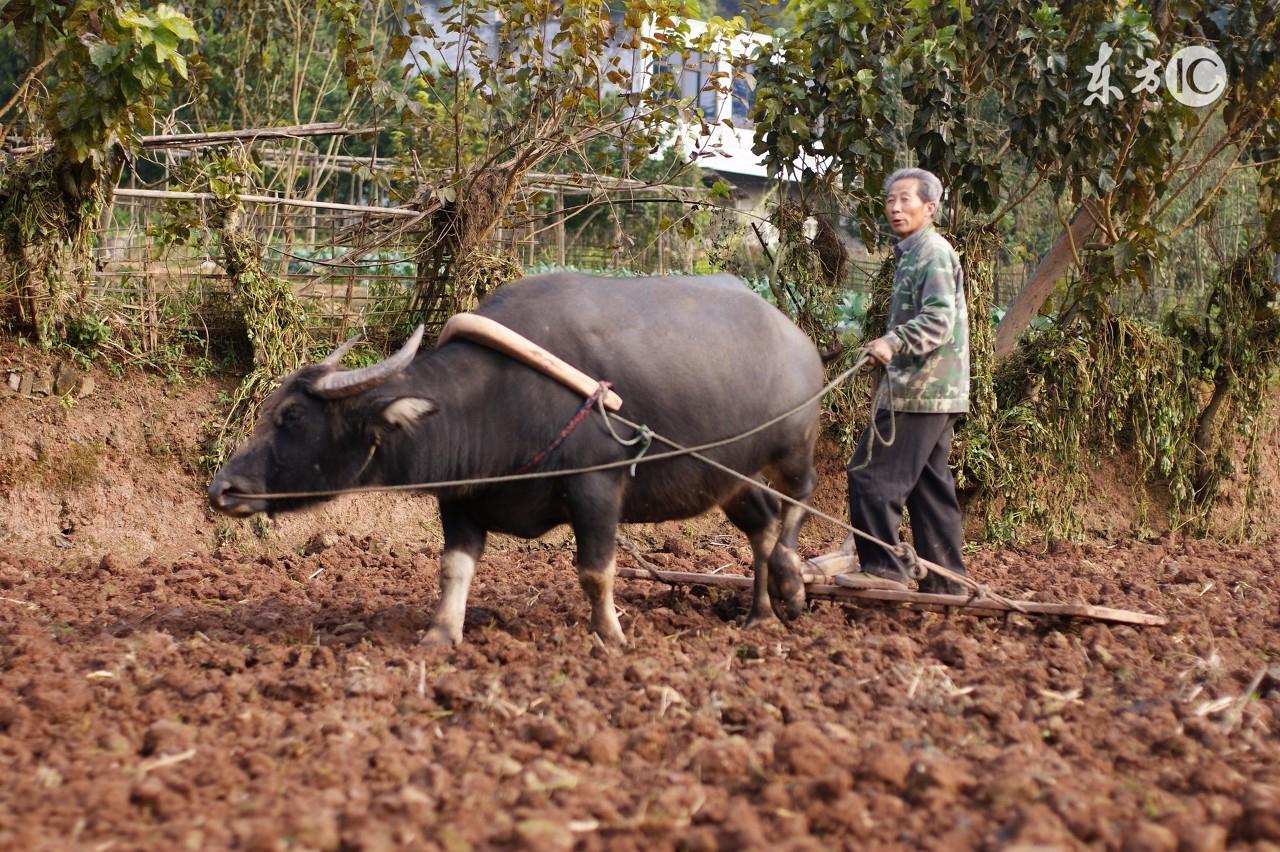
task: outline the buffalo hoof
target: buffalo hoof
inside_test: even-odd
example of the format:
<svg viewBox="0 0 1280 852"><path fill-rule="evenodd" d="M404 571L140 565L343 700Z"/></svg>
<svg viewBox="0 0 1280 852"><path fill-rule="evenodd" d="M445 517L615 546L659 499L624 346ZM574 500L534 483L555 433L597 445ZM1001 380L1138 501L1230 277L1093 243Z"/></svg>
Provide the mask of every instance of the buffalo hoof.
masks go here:
<svg viewBox="0 0 1280 852"><path fill-rule="evenodd" d="M786 621L794 620L803 613L806 603L806 593L801 573L799 556L792 550L778 546L770 560L769 589L771 607L779 619Z"/></svg>
<svg viewBox="0 0 1280 852"><path fill-rule="evenodd" d="M798 593L785 598L780 601L776 598L771 599L772 609L777 618L785 622L797 619L804 613L807 602L804 590L802 586Z"/></svg>
<svg viewBox="0 0 1280 852"><path fill-rule="evenodd" d="M462 631L460 626L456 628L449 625L439 624L433 624L427 631L420 644L429 647L448 647L462 643Z"/></svg>
<svg viewBox="0 0 1280 852"><path fill-rule="evenodd" d="M606 646L619 649L627 647L629 643L615 618L611 624L597 625L593 627L593 634Z"/></svg>

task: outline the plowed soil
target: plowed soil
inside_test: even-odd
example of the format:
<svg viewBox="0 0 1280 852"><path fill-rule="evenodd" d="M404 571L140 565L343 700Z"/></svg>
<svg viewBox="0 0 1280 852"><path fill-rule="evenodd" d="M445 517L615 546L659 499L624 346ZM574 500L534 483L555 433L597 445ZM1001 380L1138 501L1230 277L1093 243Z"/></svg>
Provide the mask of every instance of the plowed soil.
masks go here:
<svg viewBox="0 0 1280 852"><path fill-rule="evenodd" d="M137 562L108 553L52 563L12 551L0 557L0 849L670 849L988 848L1275 849L1280 830L1280 544L1230 548L1196 542L1070 547L1051 553L978 553L971 570L1006 594L1166 612L1169 626L1143 629L1051 620L1001 619L822 603L793 625L741 629L746 596L620 580L629 649L610 652L591 639L568 548L546 544L512 545L486 557L472 592L465 645L429 650L417 644L436 596L437 552L389 551L349 537L333 537L307 556L253 557L234 550ZM675 538L647 558L676 569L744 572L745 540Z"/></svg>
<svg viewBox="0 0 1280 852"><path fill-rule="evenodd" d="M1166 537L1159 543L974 553L970 570L1004 594L1166 612L1168 627L1139 629L1054 620L1000 619L819 603L798 623L742 630L746 595L620 580L618 600L631 648L610 653L590 638L564 531L536 543L496 540L476 577L463 647L425 650L418 641L435 602L439 533L427 500L369 494L264 525L209 516L195 463L201 424L216 415L217 383L177 385L137 372L118 379L96 370L99 392L70 406L52 399L0 399L0 850L343 849L992 848L1277 849L1280 834L1280 543L1227 548ZM627 531L650 561L672 569L746 572L747 542L725 523L710 518ZM1091 536L1126 537L1143 528L1125 472L1117 470L1081 510ZM842 459L827 448L816 504L843 514ZM0 344L0 367L27 370L53 360ZM828 547L835 532L811 522L804 536L806 556ZM1259 505L1274 503L1280 468L1268 463ZM1274 416L1260 444L1278 446Z"/></svg>

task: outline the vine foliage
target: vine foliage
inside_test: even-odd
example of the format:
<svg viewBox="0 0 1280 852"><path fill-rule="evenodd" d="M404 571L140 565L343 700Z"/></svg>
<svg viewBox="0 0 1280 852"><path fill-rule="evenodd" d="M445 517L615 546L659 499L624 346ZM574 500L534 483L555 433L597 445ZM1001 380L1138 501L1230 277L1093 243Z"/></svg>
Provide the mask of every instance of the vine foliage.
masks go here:
<svg viewBox="0 0 1280 852"><path fill-rule="evenodd" d="M0 4L0 27L11 25L31 64L17 98L4 108L36 116L33 126L39 136L31 152L0 166L0 233L3 251L0 272L0 293L18 327L31 329L43 347L60 341L89 281L90 231L110 201L124 153L136 148L140 134L152 126L158 99L171 90L173 77L185 79L189 70L181 49L197 37L188 19L166 3L144 10L129 2L90 0L66 3L13 0Z"/></svg>
<svg viewBox="0 0 1280 852"><path fill-rule="evenodd" d="M1174 312L1161 327L1118 316L1079 318L1033 336L992 374L997 401L981 454L970 453L965 474L980 490L979 510L990 536L1005 540L1035 527L1054 537L1075 537L1085 532L1078 507L1089 492L1090 465L1120 462L1132 465L1135 497L1142 512L1138 520L1145 527L1151 522L1145 487L1154 484L1168 491L1169 524L1205 534L1226 480L1238 478L1244 493L1234 535L1246 538L1253 522L1262 408L1280 365L1280 319L1267 251L1254 247L1223 268L1214 283L1204 312Z"/></svg>

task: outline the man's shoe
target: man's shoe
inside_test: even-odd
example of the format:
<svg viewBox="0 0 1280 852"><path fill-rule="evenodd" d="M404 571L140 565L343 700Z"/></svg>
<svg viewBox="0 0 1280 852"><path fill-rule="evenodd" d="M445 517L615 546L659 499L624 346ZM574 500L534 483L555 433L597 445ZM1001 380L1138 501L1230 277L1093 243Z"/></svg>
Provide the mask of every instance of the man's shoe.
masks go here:
<svg viewBox="0 0 1280 852"><path fill-rule="evenodd" d="M858 559L853 535L849 535L838 547L821 555L806 560L806 573L814 574L825 579L829 579L839 574L848 573L857 570Z"/></svg>
<svg viewBox="0 0 1280 852"><path fill-rule="evenodd" d="M841 574L832 578L835 584L846 588L909 591L907 576L891 569L882 568L871 566L860 571Z"/></svg>
<svg viewBox="0 0 1280 852"><path fill-rule="evenodd" d="M836 550L805 560L805 572L827 579L844 574L858 571L857 557L856 553L847 553L840 550Z"/></svg>
<svg viewBox="0 0 1280 852"><path fill-rule="evenodd" d="M968 595L968 590L959 583L932 572L919 582L918 590L923 593L949 595Z"/></svg>

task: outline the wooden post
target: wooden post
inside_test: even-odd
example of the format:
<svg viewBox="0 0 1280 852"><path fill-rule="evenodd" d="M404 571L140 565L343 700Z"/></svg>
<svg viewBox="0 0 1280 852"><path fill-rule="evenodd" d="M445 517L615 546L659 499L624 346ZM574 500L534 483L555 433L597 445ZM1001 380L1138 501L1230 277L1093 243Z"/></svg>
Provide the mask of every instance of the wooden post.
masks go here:
<svg viewBox="0 0 1280 852"><path fill-rule="evenodd" d="M563 190L558 190L556 194L556 202L557 206L555 231L558 265L563 268L566 264L566 237L564 207L564 195Z"/></svg>
<svg viewBox="0 0 1280 852"><path fill-rule="evenodd" d="M658 230L656 243L657 247L657 270L659 275L665 275L665 263L666 259L665 252L666 245L665 232L662 226L664 204L660 203L656 205L657 209L657 224Z"/></svg>
<svg viewBox="0 0 1280 852"><path fill-rule="evenodd" d="M342 327L340 337L345 337L348 333L353 324L354 320L352 310L355 282L356 267L353 265L348 268L347 282L343 306Z"/></svg>

